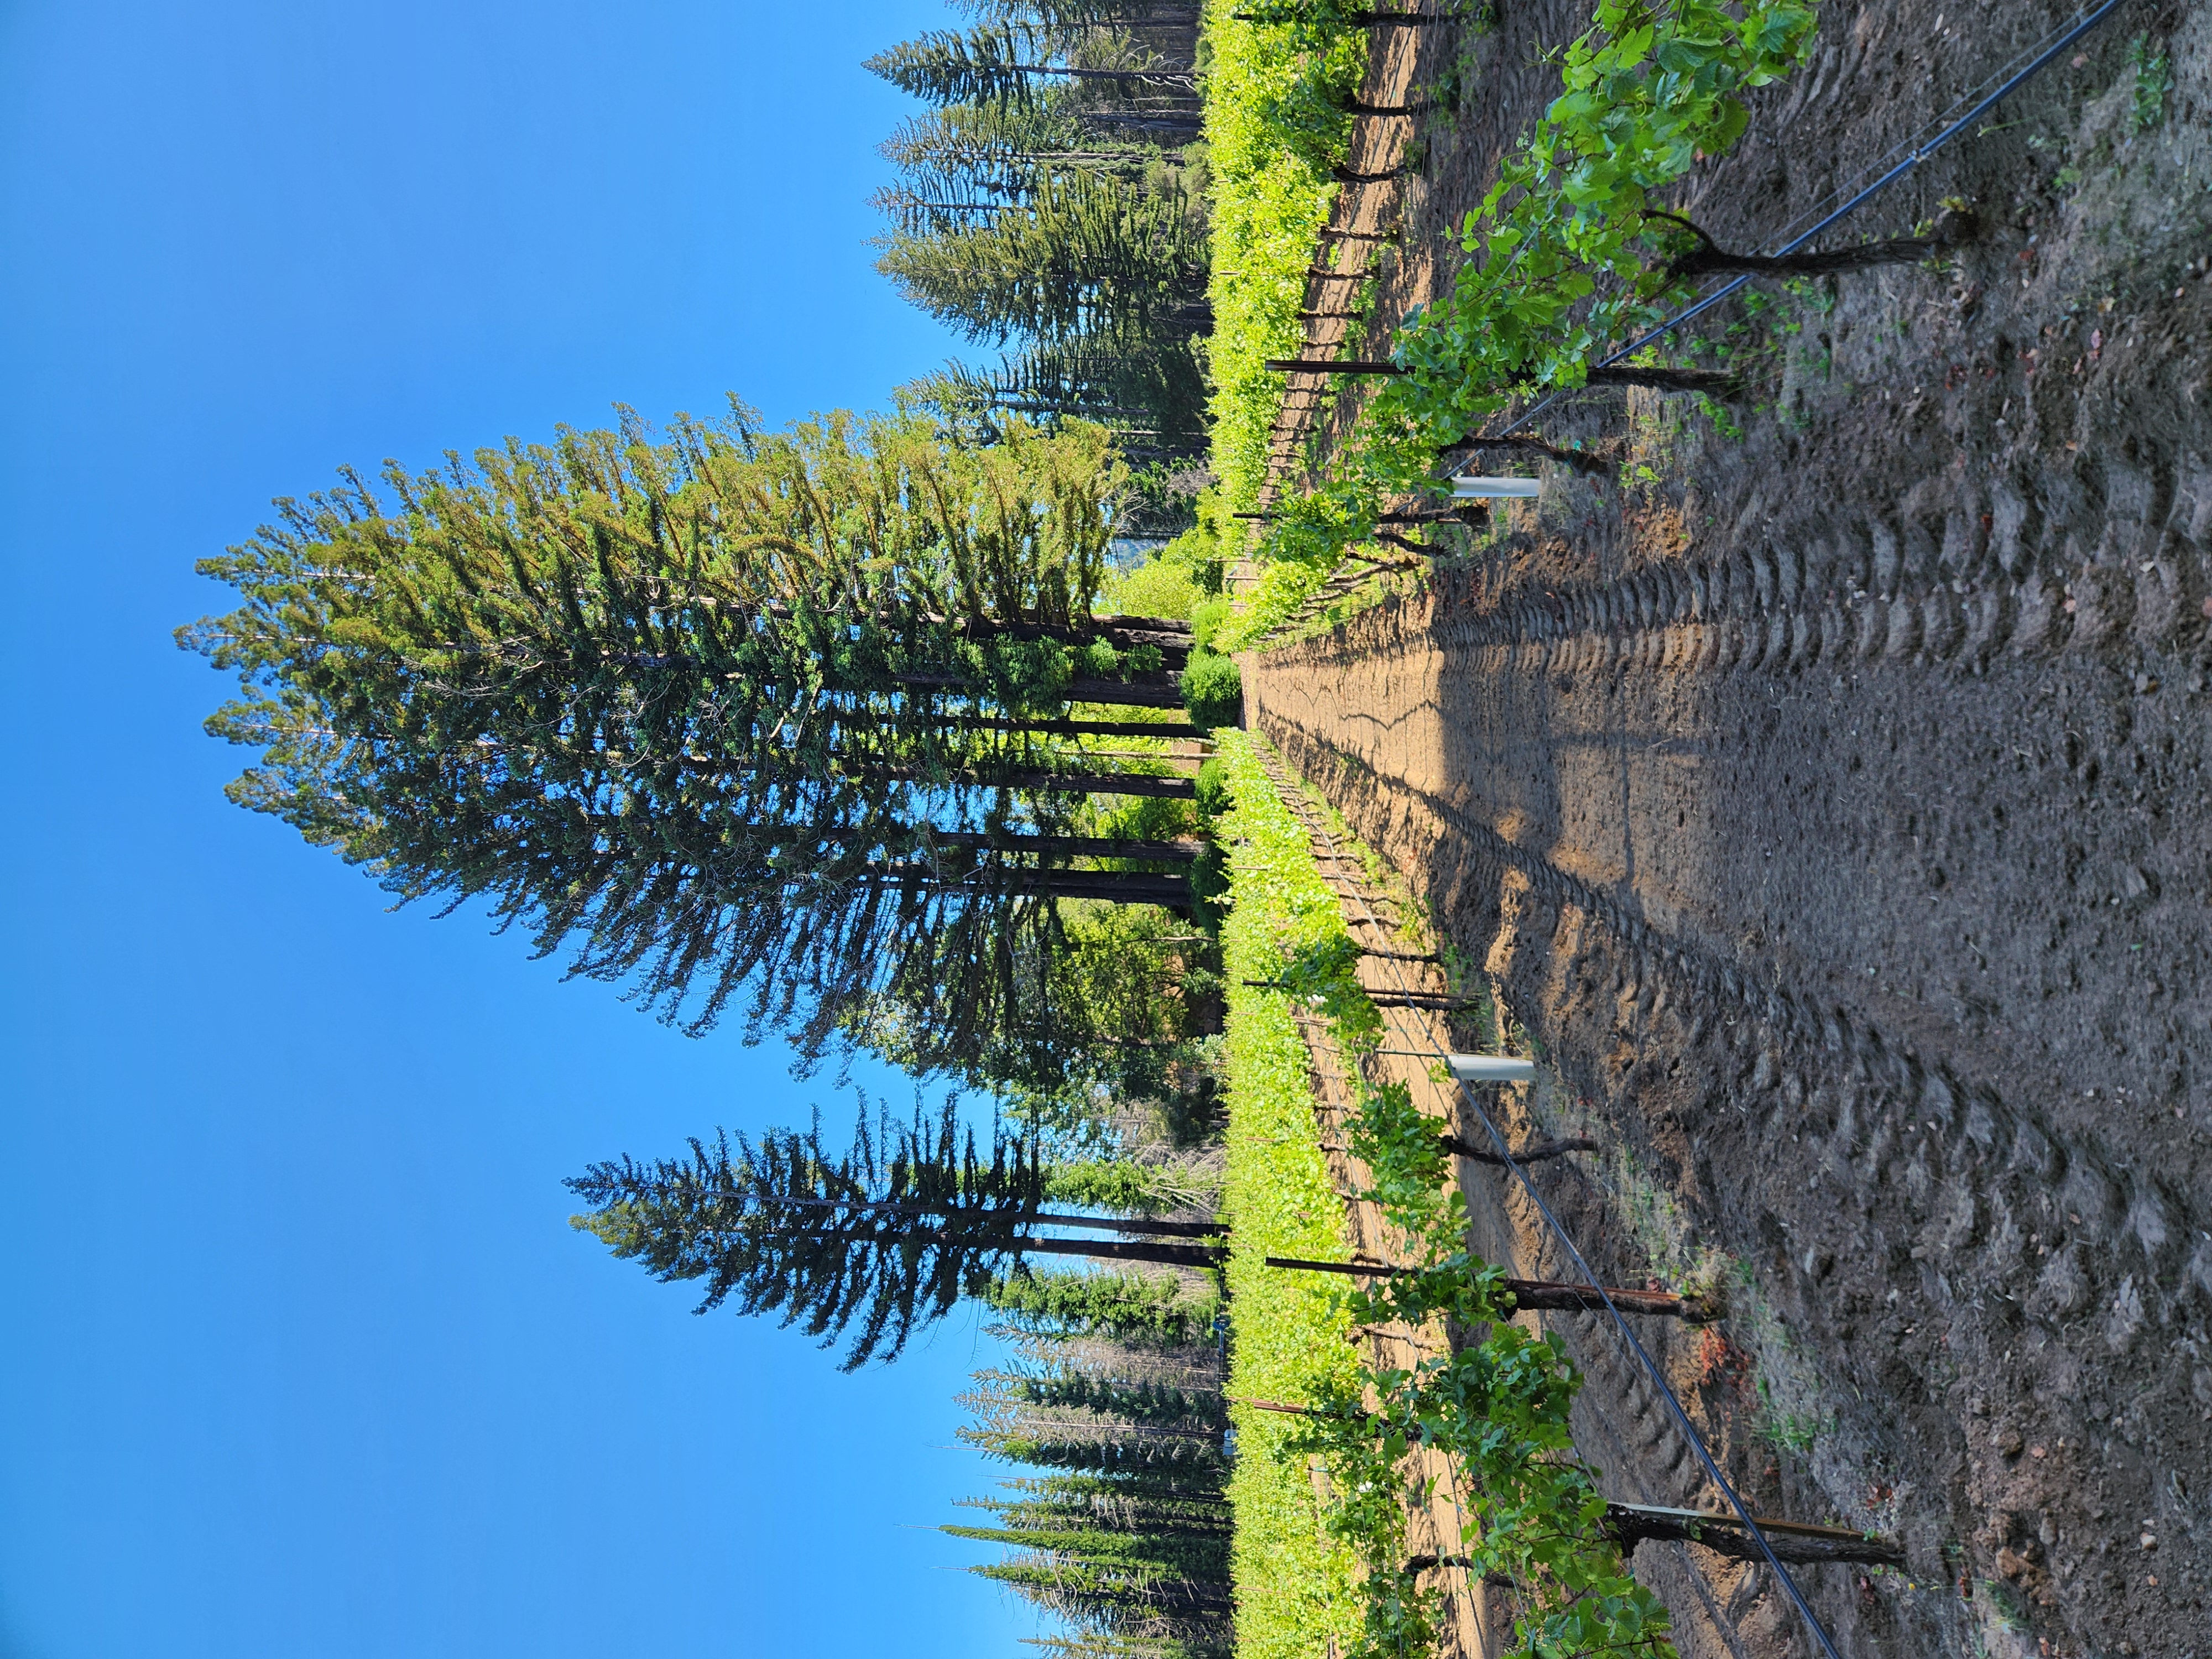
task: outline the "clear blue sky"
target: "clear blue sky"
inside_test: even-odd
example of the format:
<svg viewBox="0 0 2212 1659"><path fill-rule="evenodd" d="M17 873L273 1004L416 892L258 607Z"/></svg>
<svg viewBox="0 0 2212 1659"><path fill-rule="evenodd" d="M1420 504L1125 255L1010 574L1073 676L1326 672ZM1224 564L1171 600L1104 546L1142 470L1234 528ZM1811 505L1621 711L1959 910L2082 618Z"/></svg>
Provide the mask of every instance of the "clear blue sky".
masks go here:
<svg viewBox="0 0 2212 1659"><path fill-rule="evenodd" d="M198 733L222 683L167 635L223 599L190 564L251 532L271 496L322 488L339 462L429 464L444 450L601 420L617 399L657 416L739 392L774 417L871 403L955 348L870 270L874 144L904 112L858 59L946 15L928 0L818 6L757 0L9 1L0 8L0 376L7 564L4 1070L5 1266L0 1272L0 1655L10 1659L798 1655L1012 1656L1030 1618L951 1566L973 1550L923 1531L991 1474L951 1441L953 1391L980 1352L966 1320L892 1368L848 1379L797 1334L691 1306L568 1229L562 1178L597 1156L672 1149L688 1132L799 1120L819 1100L841 1133L850 1106L731 1036L689 1042L468 917L389 913L373 883L219 795L242 757Z"/></svg>

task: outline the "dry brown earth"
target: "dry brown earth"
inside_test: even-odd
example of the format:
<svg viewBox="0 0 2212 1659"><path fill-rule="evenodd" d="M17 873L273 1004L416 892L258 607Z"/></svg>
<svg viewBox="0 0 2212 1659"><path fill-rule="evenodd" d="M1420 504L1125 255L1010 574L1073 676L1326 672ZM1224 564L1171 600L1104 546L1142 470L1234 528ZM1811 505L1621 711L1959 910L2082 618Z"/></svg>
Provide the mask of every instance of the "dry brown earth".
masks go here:
<svg viewBox="0 0 2212 1659"><path fill-rule="evenodd" d="M1594 1128L1613 1155L1544 1176L1610 1277L1685 1271L1711 1251L1740 1298L1723 1341L1669 1336L1663 1357L1759 1506L1897 1529L1913 1550L1912 1583L1821 1567L1808 1580L1850 1654L2212 1654L2212 412L2209 409L2212 14L2142 5L1866 217L1870 232L1902 232L1948 196L1973 202L1987 230L1954 269L1897 268L1785 295L1731 340L1758 386L1732 436L1680 398L1589 397L1543 428L1608 454L1626 482L1547 476L1545 498L1423 589L1257 660L1247 680L1255 724L1399 867L1550 1066L1552 1079L1511 1109L1527 1129ZM2060 15L2058 6L1829 3L1814 64L1762 97L1743 151L1697 179L1684 204L1725 244L1763 246ZM1565 38L1585 7L1506 4L1494 32L1428 42L1427 74L1461 65L1462 118L1434 130L1392 313L1444 280L1453 220L1549 84L1536 48ZM1589 1449L1629 1497L1711 1500L1617 1355L1591 1340ZM1803 1651L1769 1584L1677 1552L1696 1572L1669 1581L1688 1652ZM1543 1271L1532 1218L1472 1174L1492 1252ZM2160 123L2137 128L2130 40L2142 32L2174 70Z"/></svg>

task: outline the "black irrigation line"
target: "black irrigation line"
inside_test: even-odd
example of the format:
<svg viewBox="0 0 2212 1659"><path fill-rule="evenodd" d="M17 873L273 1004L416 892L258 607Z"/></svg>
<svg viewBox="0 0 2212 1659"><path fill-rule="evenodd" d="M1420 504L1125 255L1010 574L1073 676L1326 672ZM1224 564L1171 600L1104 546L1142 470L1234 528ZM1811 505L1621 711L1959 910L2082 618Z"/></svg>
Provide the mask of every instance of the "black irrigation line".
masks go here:
<svg viewBox="0 0 2212 1659"><path fill-rule="evenodd" d="M1990 79L1999 82L1924 142L1909 147L1877 176L1828 213L1776 249L1772 258L1796 252L1966 133L2003 100L2050 65L2129 1L2104 0L2037 47L2028 48L2027 62L2009 72L2001 69ZM1755 276L1748 272L1735 276L1642 336L1589 366L1593 370L1612 367L1657 342L1745 287ZM1559 402L1583 388L1551 391L1489 438L1503 438L1520 433Z"/></svg>
<svg viewBox="0 0 2212 1659"><path fill-rule="evenodd" d="M1621 1337L1665 1403L1670 1417L1784 1589L1796 1613L1827 1659L1843 1659L1835 1642L1774 1550L1766 1534L1719 1466L1661 1370L1606 1291L1549 1204L1545 1200L1487 1110L1469 1085L1454 1079L1462 1097L1474 1111L1496 1146L1504 1167L1510 1170L1583 1278L1583 1283L1596 1294ZM1380 927L1363 889L1355 891L1370 921ZM1317 833L1334 848L1334 839L1324 823L1314 820ZM1401 966L1391 963L1402 991L1407 988ZM1449 1067L1448 1050L1438 1050L1435 1057ZM1284 804L1302 818L1307 817L1286 799ZM1279 792L1290 793L1279 781Z"/></svg>
<svg viewBox="0 0 2212 1659"><path fill-rule="evenodd" d="M1460 1097L1472 1108L1497 1149L1499 1161L1512 1175L1586 1283L1595 1291L1617 1331L1664 1402L1669 1416L1782 1586L1802 1622L1827 1659L1842 1659L1832 1638L1773 1548L1768 1536L1721 1468L1653 1358L1610 1297L1560 1220L1537 1188L1472 1085L1454 1077ZM2105 0L2060 32L2028 61L1924 143L1917 145L1844 202L1775 250L1778 256L1795 252L1946 147L2126 3L2126 0ZM1659 340L1750 282L1748 274L1737 276L1594 367L1609 367ZM1554 392L1494 435L1512 435L1565 394ZM1381 927L1362 886L1353 890L1370 925ZM1411 995L1401 963L1388 960L1401 994ZM1334 837L1316 820L1314 827L1335 856ZM1448 1051L1439 1050L1434 1057L1449 1069Z"/></svg>
<svg viewBox="0 0 2212 1659"><path fill-rule="evenodd" d="M2106 0L2063 28L2039 50L2031 48L2031 58L1924 143L1914 146L1850 198L1776 249L1772 257L1783 257L1796 252L1957 139L2004 99L2057 60L2066 51L2122 7L2129 0ZM1744 287L1754 276L1747 272L1735 276L1632 342L1589 366L1594 369L1611 367L1651 345ZM1517 433L1572 391L1560 389L1547 394L1493 436L1506 436Z"/></svg>

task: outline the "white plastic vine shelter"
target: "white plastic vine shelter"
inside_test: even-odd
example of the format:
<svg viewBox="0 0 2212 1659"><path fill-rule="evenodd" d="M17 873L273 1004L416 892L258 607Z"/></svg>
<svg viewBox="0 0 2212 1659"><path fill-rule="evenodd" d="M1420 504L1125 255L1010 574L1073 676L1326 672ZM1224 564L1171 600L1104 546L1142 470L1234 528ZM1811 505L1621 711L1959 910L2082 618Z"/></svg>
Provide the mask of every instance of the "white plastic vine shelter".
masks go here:
<svg viewBox="0 0 2212 1659"><path fill-rule="evenodd" d="M1466 1083L1526 1082L1534 1080L1535 1068L1534 1060L1504 1055L1452 1054L1447 1057L1447 1064L1454 1078Z"/></svg>
<svg viewBox="0 0 2212 1659"><path fill-rule="evenodd" d="M1534 499L1540 494L1540 479L1463 475L1452 477L1452 495L1455 499Z"/></svg>

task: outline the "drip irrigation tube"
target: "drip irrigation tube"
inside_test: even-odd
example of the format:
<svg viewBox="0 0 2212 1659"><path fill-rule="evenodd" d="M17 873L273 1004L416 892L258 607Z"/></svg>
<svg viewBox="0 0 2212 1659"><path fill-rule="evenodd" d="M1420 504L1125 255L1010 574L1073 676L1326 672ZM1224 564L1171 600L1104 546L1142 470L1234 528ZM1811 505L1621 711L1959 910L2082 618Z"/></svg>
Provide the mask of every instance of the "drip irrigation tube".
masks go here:
<svg viewBox="0 0 2212 1659"><path fill-rule="evenodd" d="M1512 1173L1589 1290L1594 1292L1658 1395L1700 1464L1786 1593L1789 1601L1826 1659L1843 1659L1835 1642L1773 1547L1768 1537L1696 1429L1662 1370L1592 1269L1507 1142L1492 1117L1469 1085L1455 1078L1462 1097L1474 1110L1496 1146L1501 1164ZM1297 811L1279 780L1272 779L1294 812ZM1334 838L1323 825L1316 832L1334 849ZM1392 964L1401 990L1407 988L1401 968ZM1449 1053L1439 1048L1433 1057L1449 1066ZM1363 890L1358 894L1360 904L1374 918Z"/></svg>
<svg viewBox="0 0 2212 1659"><path fill-rule="evenodd" d="M2128 0L2102 0L2034 51L2029 59L1925 142L1916 145L1841 204L1784 243L1771 257L1780 258L1796 252L1966 133L1967 130L2124 6ZM1748 273L1734 276L1635 340L1589 366L1591 372L1616 366L1716 306L1753 279ZM1482 435L1492 442L1520 433L1578 388L1551 391L1497 432ZM1282 410L1279 410L1270 437L1280 433Z"/></svg>
<svg viewBox="0 0 2212 1659"><path fill-rule="evenodd" d="M1999 103L2045 69L2129 1L2104 0L2075 20L2025 64L1928 141L1917 146L1838 207L1778 248L1771 257L1780 258L1796 252L1955 140ZM1589 366L1592 370L1611 367L1656 343L1745 286L1753 277L1747 273L1733 277L1715 291L1697 300L1640 337ZM1570 392L1554 390L1492 436L1503 437L1517 433Z"/></svg>

